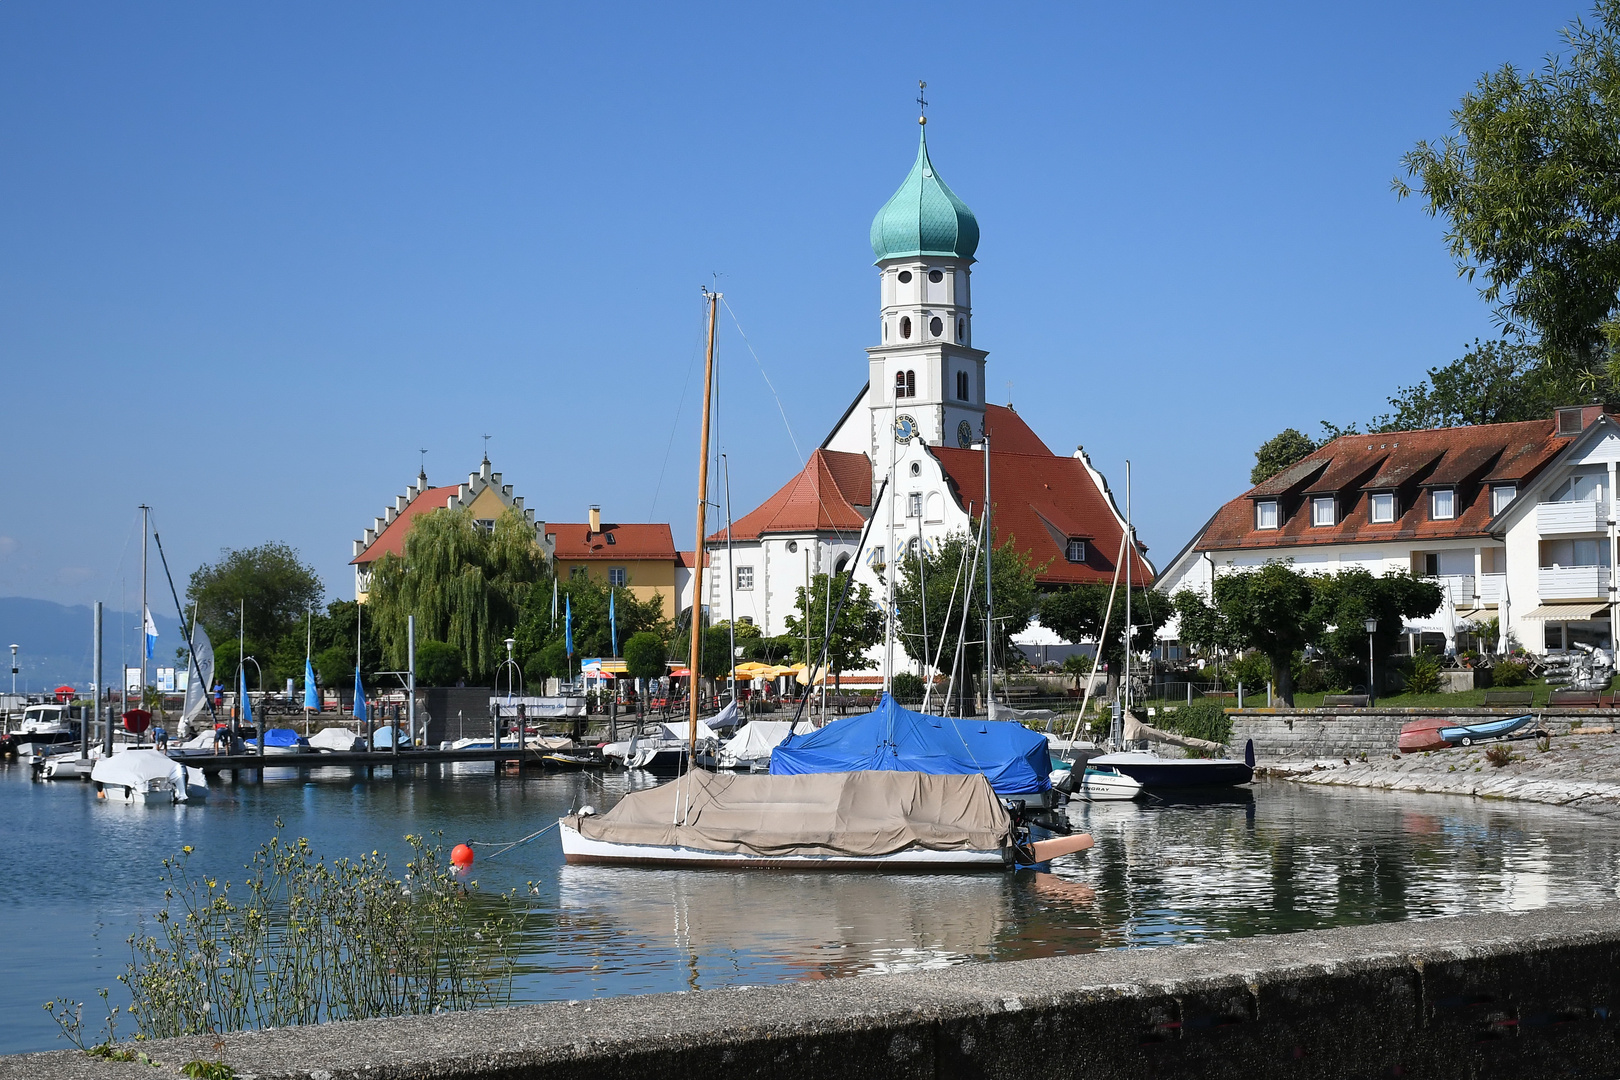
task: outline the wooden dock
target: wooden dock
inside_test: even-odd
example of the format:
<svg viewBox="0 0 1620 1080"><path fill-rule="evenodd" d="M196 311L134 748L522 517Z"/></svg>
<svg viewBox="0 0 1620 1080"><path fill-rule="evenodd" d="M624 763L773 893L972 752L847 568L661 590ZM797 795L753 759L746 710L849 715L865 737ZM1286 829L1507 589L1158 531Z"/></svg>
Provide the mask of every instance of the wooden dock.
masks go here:
<svg viewBox="0 0 1620 1080"><path fill-rule="evenodd" d="M255 753L187 756L170 755L172 759L208 774L230 771L269 769L302 769L344 767L381 767L468 762L512 762L524 767L543 767L545 751L534 748L505 748L446 750L419 748L402 748L397 754L391 751L313 752L261 755Z"/></svg>

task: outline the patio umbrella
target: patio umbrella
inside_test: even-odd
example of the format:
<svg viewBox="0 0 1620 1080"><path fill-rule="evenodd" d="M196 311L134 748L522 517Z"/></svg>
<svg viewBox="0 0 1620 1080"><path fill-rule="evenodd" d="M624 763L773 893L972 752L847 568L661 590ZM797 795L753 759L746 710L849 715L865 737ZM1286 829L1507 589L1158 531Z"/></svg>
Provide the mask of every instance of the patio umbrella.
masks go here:
<svg viewBox="0 0 1620 1080"><path fill-rule="evenodd" d="M1498 639L1496 645L1496 652L1500 655L1506 655L1509 649L1509 643L1508 639L1510 615L1510 600L1507 582L1504 577L1498 608Z"/></svg>
<svg viewBox="0 0 1620 1080"><path fill-rule="evenodd" d="M1445 640L1445 652L1448 657L1456 656L1456 640L1458 629L1457 610L1449 590L1445 592L1441 608L1441 620L1442 630Z"/></svg>

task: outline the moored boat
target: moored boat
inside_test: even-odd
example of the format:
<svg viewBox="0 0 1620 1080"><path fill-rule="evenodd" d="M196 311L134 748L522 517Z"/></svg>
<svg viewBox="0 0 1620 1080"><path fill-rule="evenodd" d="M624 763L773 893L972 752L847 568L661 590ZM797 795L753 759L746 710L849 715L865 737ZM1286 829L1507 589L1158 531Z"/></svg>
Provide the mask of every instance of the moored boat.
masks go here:
<svg viewBox="0 0 1620 1080"><path fill-rule="evenodd" d="M610 812L599 815L585 808L558 821L566 862L806 869L957 870L1000 869L1040 863L1093 846L1088 833L1030 842L983 775L869 771L783 775L690 772L679 780L627 794Z"/></svg>
<svg viewBox="0 0 1620 1080"><path fill-rule="evenodd" d="M1252 743L1245 760L1198 758L1167 758L1149 750L1134 750L1102 755L1091 759L1088 767L1113 769L1138 782L1150 792L1158 789L1227 787L1250 783L1253 777Z"/></svg>
<svg viewBox="0 0 1620 1080"><path fill-rule="evenodd" d="M117 801L152 803L175 803L206 800L207 796L206 782L201 773L152 749L128 749L96 761L90 776L100 796Z"/></svg>
<svg viewBox="0 0 1620 1080"><path fill-rule="evenodd" d="M1506 738L1518 735L1535 724L1535 715L1527 713L1511 717L1483 719L1475 723L1457 723L1454 718L1430 717L1418 719L1403 725L1398 740L1398 747L1403 754L1447 748L1453 746L1470 746L1477 742Z"/></svg>

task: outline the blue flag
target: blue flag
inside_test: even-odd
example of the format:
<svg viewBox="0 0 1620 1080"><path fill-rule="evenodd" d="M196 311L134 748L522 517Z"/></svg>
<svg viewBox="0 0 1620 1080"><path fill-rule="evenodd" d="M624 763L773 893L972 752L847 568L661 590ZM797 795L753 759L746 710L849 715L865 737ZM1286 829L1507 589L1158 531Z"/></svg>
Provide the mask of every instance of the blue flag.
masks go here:
<svg viewBox="0 0 1620 1080"><path fill-rule="evenodd" d="M353 712L355 720L368 720L368 713L360 668L357 663L355 674L354 708Z"/></svg>
<svg viewBox="0 0 1620 1080"><path fill-rule="evenodd" d="M571 624L571 596L565 596L565 651L570 658L573 654L574 647Z"/></svg>
<svg viewBox="0 0 1620 1080"><path fill-rule="evenodd" d="M252 726L254 722L251 707L251 700L248 694L245 679L245 667L239 667L239 695L242 706L242 717L246 725Z"/></svg>
<svg viewBox="0 0 1620 1080"><path fill-rule="evenodd" d="M146 659L150 660L154 658L155 645L158 638L158 631L148 607L144 609L143 627L145 640L145 653Z"/></svg>
<svg viewBox="0 0 1620 1080"><path fill-rule="evenodd" d="M304 707L317 710L321 709L321 700L316 685L315 677L310 660L307 656L306 661Z"/></svg>
<svg viewBox="0 0 1620 1080"><path fill-rule="evenodd" d="M610 620L610 630L612 654L615 658L619 655L617 643L616 630L616 620L615 611L614 594L610 592L609 616Z"/></svg>

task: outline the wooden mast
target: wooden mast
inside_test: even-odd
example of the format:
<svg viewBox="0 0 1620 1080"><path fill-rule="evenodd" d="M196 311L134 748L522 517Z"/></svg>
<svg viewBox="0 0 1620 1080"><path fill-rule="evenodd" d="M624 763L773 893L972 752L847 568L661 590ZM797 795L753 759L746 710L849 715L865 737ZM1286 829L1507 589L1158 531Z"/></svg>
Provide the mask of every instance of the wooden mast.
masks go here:
<svg viewBox="0 0 1620 1080"><path fill-rule="evenodd" d="M698 694L699 663L702 627L701 620L705 541L705 521L708 461L717 306L722 294L704 291L709 304L706 361L701 427L693 587L689 634L689 768L695 765L699 705Z"/></svg>

